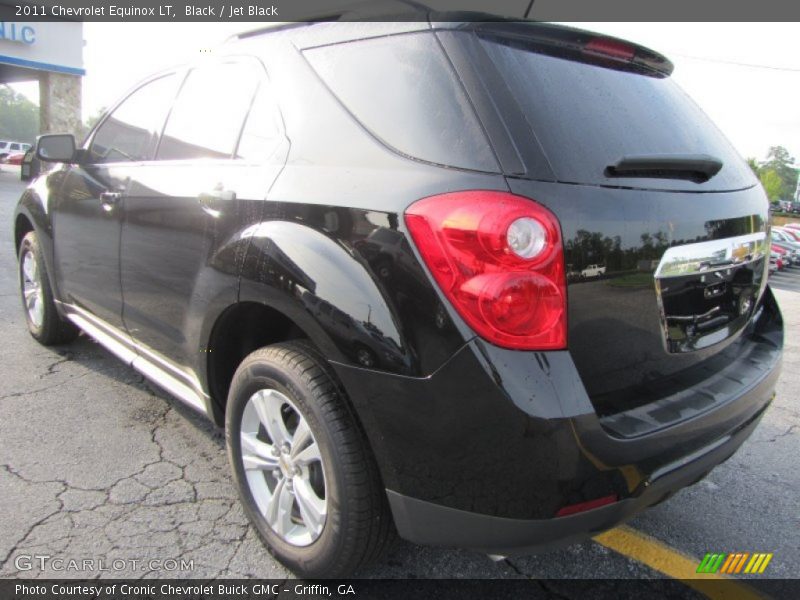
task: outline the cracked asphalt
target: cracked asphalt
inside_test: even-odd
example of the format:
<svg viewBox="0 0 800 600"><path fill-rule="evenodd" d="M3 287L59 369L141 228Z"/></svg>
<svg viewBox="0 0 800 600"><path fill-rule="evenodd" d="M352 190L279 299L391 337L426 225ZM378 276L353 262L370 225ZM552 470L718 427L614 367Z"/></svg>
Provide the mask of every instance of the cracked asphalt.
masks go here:
<svg viewBox="0 0 800 600"><path fill-rule="evenodd" d="M22 189L17 171L4 166L0 174L0 261L0 337L4 346L0 366L0 577L244 577L285 578L293 575L268 555L245 519L229 474L222 433L203 418L143 380L140 376L85 336L67 347L41 348L26 332L19 301L11 218L14 205ZM775 553L767 574L773 577L796 577L800 563L800 509L797 458L800 454L800 343L796 334L800 320L800 292L776 291L787 325L786 353L777 398L753 436L733 458L713 471L705 480L634 519L629 525L691 556L701 557L707 552L759 551ZM423 548L399 541L382 562L358 574L363 577L614 578L656 577L660 574L633 558L621 555L591 540L553 553L494 562L477 553L439 548ZM55 571L51 565L20 569L20 556L47 555L61 559L123 561L125 568L114 571ZM170 571L147 564L149 560L183 559L193 561L193 570Z"/></svg>

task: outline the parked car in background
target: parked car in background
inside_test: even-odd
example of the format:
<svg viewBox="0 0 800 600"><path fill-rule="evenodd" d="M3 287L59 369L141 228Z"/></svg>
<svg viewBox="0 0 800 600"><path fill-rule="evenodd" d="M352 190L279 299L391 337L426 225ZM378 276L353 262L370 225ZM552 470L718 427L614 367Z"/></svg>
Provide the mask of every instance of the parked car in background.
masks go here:
<svg viewBox="0 0 800 600"><path fill-rule="evenodd" d="M596 264L589 264L586 268L582 269L580 273L582 277L587 278L591 278L598 277L606 273L606 267Z"/></svg>
<svg viewBox="0 0 800 600"><path fill-rule="evenodd" d="M772 228L771 233L771 237L772 243L789 250L790 254L800 262L800 242L798 242L791 236L778 228Z"/></svg>
<svg viewBox="0 0 800 600"><path fill-rule="evenodd" d="M0 141L0 160L4 159L7 156L12 153L24 152L31 148L31 144L19 142L11 141Z"/></svg>
<svg viewBox="0 0 800 600"><path fill-rule="evenodd" d="M69 343L82 331L224 430L230 465L245 513L271 553L301 577L344 577L376 558L397 533L414 543L473 548L489 554L525 554L587 538L669 498L732 456L756 427L773 399L783 348L783 318L766 279L769 267L768 200L750 168L671 76L673 63L655 51L621 40L557 25L448 14L433 29L426 12L419 21L278 24L239 37L192 65L160 72L137 86L102 117L79 149L70 134L41 136L36 155L55 166L27 186L13 216L23 319L32 337L44 345ZM568 281L566 265L581 267L582 279ZM612 286L610 265L630 277Z"/></svg>
<svg viewBox="0 0 800 600"><path fill-rule="evenodd" d="M24 156L25 156L25 152L13 152L13 153L6 155L2 161L5 164L19 166L22 164Z"/></svg>
<svg viewBox="0 0 800 600"><path fill-rule="evenodd" d="M777 230L782 234L789 240L800 244L800 229L797 229L789 227L783 227L777 228L773 227L773 230Z"/></svg>
<svg viewBox="0 0 800 600"><path fill-rule="evenodd" d="M770 253L770 259L769 270L771 274L781 269L782 269L782 262L779 257L776 253Z"/></svg>
<svg viewBox="0 0 800 600"><path fill-rule="evenodd" d="M779 256L784 264L784 266L789 266L795 263L796 259L793 254L792 250L784 245L777 243L773 242L771 245L771 251Z"/></svg>

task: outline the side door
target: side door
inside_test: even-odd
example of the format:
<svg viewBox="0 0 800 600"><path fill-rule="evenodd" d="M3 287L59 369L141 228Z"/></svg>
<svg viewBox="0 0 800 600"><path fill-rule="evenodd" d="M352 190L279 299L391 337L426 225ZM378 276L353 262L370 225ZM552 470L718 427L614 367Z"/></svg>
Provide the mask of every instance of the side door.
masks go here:
<svg viewBox="0 0 800 600"><path fill-rule="evenodd" d="M148 81L133 91L107 115L91 136L78 164L68 167L62 184L55 195L53 214L55 275L61 299L85 319L102 322L119 330L123 329L122 316L122 294L119 275L119 251L122 209L121 202L132 173L140 162L152 158L157 137L176 89L176 77L168 74Z"/></svg>
<svg viewBox="0 0 800 600"><path fill-rule="evenodd" d="M125 214L121 243L121 272L125 323L142 357L201 394L198 374L207 357L203 329L206 319L236 301L239 271L250 240L240 234L245 226L260 219L264 199L285 161L288 144L263 65L253 58L230 58L190 69L166 122L154 160L135 173L125 199Z"/></svg>

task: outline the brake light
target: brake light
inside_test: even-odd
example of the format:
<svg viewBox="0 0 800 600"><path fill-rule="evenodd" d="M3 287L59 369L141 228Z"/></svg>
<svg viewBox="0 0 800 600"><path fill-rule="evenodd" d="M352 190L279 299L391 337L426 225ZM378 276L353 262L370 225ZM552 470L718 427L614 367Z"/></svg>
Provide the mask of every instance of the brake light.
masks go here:
<svg viewBox="0 0 800 600"><path fill-rule="evenodd" d="M586 53L610 57L621 60L629 61L633 59L635 55L635 51L633 46L617 40L606 38L594 38L587 43L583 48Z"/></svg>
<svg viewBox="0 0 800 600"><path fill-rule="evenodd" d="M504 192L479 190L449 193L425 198L410 206L405 213L406 224L424 261L447 298L470 327L485 340L502 347L527 350L564 349L567 341L566 290L562 239L558 220L549 210L527 198Z"/></svg>

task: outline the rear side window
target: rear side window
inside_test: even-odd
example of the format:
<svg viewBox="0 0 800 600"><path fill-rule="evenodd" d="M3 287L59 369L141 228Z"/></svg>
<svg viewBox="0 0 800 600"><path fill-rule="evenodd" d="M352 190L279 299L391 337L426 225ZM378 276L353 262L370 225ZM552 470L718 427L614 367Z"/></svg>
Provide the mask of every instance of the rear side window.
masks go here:
<svg viewBox="0 0 800 600"><path fill-rule="evenodd" d="M259 78L255 66L243 63L222 63L192 69L182 87L167 121L157 154L157 160L203 159L227 159L232 157Z"/></svg>
<svg viewBox="0 0 800 600"><path fill-rule="evenodd" d="M236 158L251 161L267 160L283 138L282 131L279 125L279 115L275 101L269 86L266 82L262 82L257 92L240 137L236 152Z"/></svg>
<svg viewBox="0 0 800 600"><path fill-rule="evenodd" d="M149 82L140 87L124 100L99 127L95 133L88 152L90 162L101 163L150 160L157 134L175 93L175 76L168 75Z"/></svg>
<svg viewBox="0 0 800 600"><path fill-rule="evenodd" d="M610 68L541 54L526 46L524 41L493 37L482 38L481 43L508 86L545 153L559 180L576 183L601 184L620 184L620 180L606 177L606 168L626 156L676 154L707 154L722 160L724 169L702 186L707 189L719 188L734 189L752 184L748 169L742 169L743 161L716 127L691 99L668 77ZM698 186L678 181L679 186Z"/></svg>
<svg viewBox="0 0 800 600"><path fill-rule="evenodd" d="M498 172L499 168L489 144L460 83L432 33L424 32L357 41L306 50L304 54L312 66L334 94L364 127L385 144L401 153L426 162L481 171Z"/></svg>

